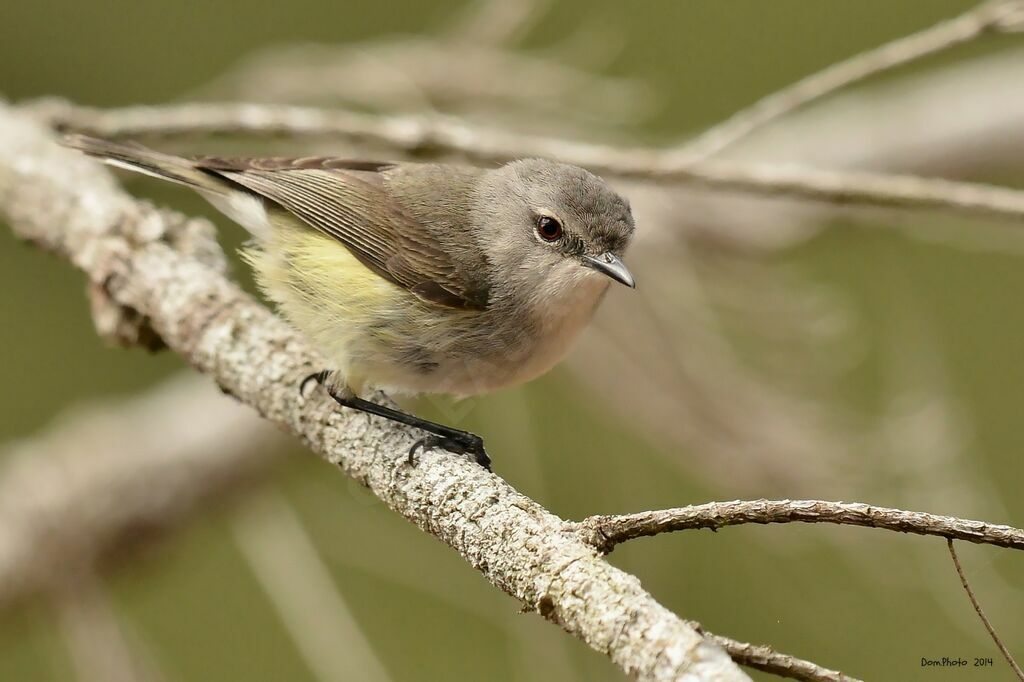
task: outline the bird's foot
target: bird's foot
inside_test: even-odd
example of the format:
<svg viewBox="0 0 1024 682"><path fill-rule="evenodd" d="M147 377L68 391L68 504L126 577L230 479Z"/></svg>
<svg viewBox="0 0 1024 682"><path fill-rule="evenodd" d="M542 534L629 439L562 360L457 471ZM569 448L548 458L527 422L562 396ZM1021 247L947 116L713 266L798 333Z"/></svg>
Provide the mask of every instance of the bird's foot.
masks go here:
<svg viewBox="0 0 1024 682"><path fill-rule="evenodd" d="M330 375L330 370L321 370L305 377L300 384L299 390L300 396L305 397L306 388L310 382L315 382L320 385L324 385L327 379Z"/></svg>
<svg viewBox="0 0 1024 682"><path fill-rule="evenodd" d="M455 454L466 455L471 455L476 463L489 472L491 471L491 460L484 447L483 439L479 436L470 432L456 431L449 435L443 435L431 434L417 441L409 451L409 461L410 465L415 465L415 456L418 451L439 448Z"/></svg>
<svg viewBox="0 0 1024 682"><path fill-rule="evenodd" d="M491 460L485 450L482 438L472 433L456 429L408 414L384 405L379 405L356 396L347 387L337 393L328 386L328 393L338 404L423 430L430 434L415 443L409 450L408 459L410 465L414 465L417 452L421 449L441 448L456 454L471 455L476 463L491 472ZM306 387L313 381L323 386L331 375L330 369L307 375L300 384L300 395L305 396Z"/></svg>

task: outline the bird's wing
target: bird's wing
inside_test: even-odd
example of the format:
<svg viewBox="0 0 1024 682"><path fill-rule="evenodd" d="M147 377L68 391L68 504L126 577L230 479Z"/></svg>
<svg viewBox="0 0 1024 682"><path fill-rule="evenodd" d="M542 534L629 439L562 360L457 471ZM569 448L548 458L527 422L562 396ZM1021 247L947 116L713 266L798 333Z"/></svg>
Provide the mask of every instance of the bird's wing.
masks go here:
<svg viewBox="0 0 1024 682"><path fill-rule="evenodd" d="M317 230L338 240L365 265L384 278L409 290L424 300L454 308L481 309L487 305L487 291L480 288L472 274L461 272L426 225L402 212L389 195L383 174L392 164L317 157L296 159L196 159L197 167L217 174L277 204Z"/></svg>

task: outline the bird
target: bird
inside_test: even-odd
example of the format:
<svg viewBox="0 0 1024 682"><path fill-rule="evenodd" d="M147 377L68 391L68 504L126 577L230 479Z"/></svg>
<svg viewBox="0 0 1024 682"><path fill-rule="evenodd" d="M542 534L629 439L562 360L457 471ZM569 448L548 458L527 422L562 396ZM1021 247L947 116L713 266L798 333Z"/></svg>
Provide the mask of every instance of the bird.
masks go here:
<svg viewBox="0 0 1024 682"><path fill-rule="evenodd" d="M153 150L141 145L75 134L64 137L63 143L111 165L190 187L253 236L241 256L252 267L258 287L332 364L300 382L301 392L311 380L321 384L338 404L413 426L429 434L411 449L436 447L471 456L488 470L491 462L480 436L362 398L372 388L399 395L438 393L466 397L520 384L542 375L563 359L614 281L634 289L635 280L622 259L636 229L629 202L599 177L579 167L541 158L523 158L488 168L454 164L368 161L324 156L246 158L182 157Z"/></svg>

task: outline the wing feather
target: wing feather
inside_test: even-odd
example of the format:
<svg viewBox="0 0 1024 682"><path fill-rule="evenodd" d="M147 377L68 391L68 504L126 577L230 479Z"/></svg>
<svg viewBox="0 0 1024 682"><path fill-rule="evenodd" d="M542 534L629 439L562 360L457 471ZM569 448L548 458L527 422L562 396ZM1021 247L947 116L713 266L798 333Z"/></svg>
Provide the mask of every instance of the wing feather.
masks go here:
<svg viewBox="0 0 1024 682"><path fill-rule="evenodd" d="M388 193L385 173L394 165L371 162L356 162L324 157L298 159L198 159L197 165L272 201L313 228L339 241L367 266L388 280L431 302L457 308L482 309L487 305L487 292L479 287L479 273L462 272L427 226L400 210Z"/></svg>

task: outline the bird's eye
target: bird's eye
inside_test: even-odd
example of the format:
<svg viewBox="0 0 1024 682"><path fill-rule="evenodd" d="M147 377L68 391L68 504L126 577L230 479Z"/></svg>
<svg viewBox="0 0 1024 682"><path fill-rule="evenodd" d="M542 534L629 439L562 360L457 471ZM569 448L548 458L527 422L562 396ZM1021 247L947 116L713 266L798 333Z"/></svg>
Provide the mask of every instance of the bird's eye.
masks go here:
<svg viewBox="0 0 1024 682"><path fill-rule="evenodd" d="M563 231L562 225L557 219L547 216L540 216L537 221L537 232L540 237L546 241L552 242L556 241L562 237Z"/></svg>

